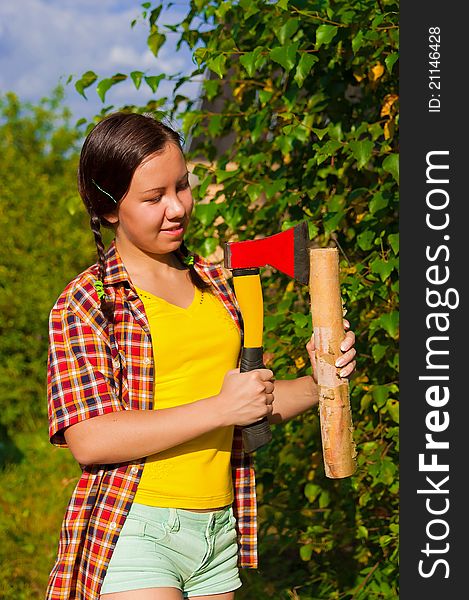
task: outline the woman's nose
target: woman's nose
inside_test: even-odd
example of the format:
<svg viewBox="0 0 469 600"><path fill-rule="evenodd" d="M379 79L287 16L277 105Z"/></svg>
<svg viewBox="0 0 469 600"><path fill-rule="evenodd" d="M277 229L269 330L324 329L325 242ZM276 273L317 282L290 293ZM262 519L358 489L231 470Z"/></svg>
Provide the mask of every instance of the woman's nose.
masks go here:
<svg viewBox="0 0 469 600"><path fill-rule="evenodd" d="M185 214L185 208L183 203L176 193L168 197L166 207L166 214L168 218L176 218Z"/></svg>

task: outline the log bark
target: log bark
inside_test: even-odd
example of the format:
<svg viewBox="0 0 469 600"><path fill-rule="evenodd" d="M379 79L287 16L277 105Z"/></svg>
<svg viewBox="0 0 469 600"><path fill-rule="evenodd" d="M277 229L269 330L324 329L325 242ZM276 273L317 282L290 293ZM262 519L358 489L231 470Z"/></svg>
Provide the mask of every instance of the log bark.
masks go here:
<svg viewBox="0 0 469 600"><path fill-rule="evenodd" d="M335 367L335 362L341 355L340 344L345 337L339 277L339 264L337 248L310 249L310 292L312 321L314 334L316 367L319 391L319 412L324 465L326 476L333 479L349 477L356 471L356 449L353 437L353 425L351 412L348 379L339 377L340 368Z"/></svg>

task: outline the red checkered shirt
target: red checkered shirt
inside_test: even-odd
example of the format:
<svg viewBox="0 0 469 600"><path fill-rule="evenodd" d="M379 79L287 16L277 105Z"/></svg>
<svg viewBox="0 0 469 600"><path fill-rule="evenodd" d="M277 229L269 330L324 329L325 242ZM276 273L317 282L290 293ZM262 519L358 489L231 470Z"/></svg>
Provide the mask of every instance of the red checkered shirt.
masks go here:
<svg viewBox="0 0 469 600"><path fill-rule="evenodd" d="M103 317L94 284L97 279L97 265L93 265L69 283L51 310L49 327L48 389L49 431L51 442L58 446L66 447L63 431L66 427L93 417L120 410L152 410L154 365L149 325L143 305L132 284L113 242L107 253L107 265L104 283L106 293L114 305L114 323L110 325ZM66 510L61 530L57 558L50 575L46 600L98 600L106 569L137 489L145 460L123 463L85 466ZM257 568L257 535L255 481L252 457L242 451L241 428L235 427L231 460L234 489L233 509L237 520L239 547L239 567ZM242 331L242 323L238 305L222 269L196 255L194 267L224 305Z"/></svg>

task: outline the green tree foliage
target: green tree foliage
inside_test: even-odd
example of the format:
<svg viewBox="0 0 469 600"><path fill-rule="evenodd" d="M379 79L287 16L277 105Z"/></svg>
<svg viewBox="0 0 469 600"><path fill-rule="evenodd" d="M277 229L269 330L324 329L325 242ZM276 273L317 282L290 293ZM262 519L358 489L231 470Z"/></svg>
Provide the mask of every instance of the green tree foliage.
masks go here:
<svg viewBox="0 0 469 600"><path fill-rule="evenodd" d="M0 428L5 436L17 430L33 430L45 422L47 411L45 388L46 378L48 315L58 295L69 280L93 260L92 234L88 234L84 210L77 210L80 201L76 190L77 144L80 135L68 124L69 114L61 108L62 94L58 89L51 99L34 106L24 105L11 93L0 98L0 175L1 183L0 228L3 234L0 249ZM0 457L5 450L0 447Z"/></svg>
<svg viewBox="0 0 469 600"><path fill-rule="evenodd" d="M126 110L159 110L169 106L169 115L182 118L185 134L192 140L191 153L200 184L194 191L198 201L191 229L192 249L209 256L225 241L273 234L306 219L311 236L321 247L336 242L341 250L342 290L348 317L357 336L358 366L351 380L351 397L359 464L355 476L344 480L328 480L324 473L317 411L313 411L275 429L273 442L256 455L260 522L260 570L256 573L244 572L240 598L364 599L398 597L398 270L399 240L397 230L399 165L398 158L398 3L394 0L350 2L346 0L277 1L245 0L233 1L193 0L180 23L165 26L162 5L144 2L142 16L149 26L148 45L156 56L170 33L192 49L196 66L191 76L170 76L176 84L172 99L156 96L162 74L131 72L97 83L102 100L110 86L130 77L138 88L143 81L155 83L155 99L143 107L127 106ZM299 377L309 372L305 344L311 332L308 290L267 268L262 272L265 298L265 354L277 378ZM202 105L179 93L183 82L204 76ZM75 84L81 92L99 78L91 71ZM215 189L215 197L207 204L206 192ZM227 150L221 153L222 141L228 141Z"/></svg>

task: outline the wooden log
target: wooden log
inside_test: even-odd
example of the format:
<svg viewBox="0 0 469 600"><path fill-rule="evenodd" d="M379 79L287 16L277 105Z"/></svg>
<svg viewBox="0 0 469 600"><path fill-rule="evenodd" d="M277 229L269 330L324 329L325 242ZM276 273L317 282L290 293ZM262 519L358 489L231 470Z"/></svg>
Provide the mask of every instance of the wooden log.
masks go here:
<svg viewBox="0 0 469 600"><path fill-rule="evenodd" d="M324 464L326 476L333 479L349 477L356 471L356 449L353 438L353 427L351 411L348 380L339 376L340 369L335 366L335 362L341 355L340 344L345 337L339 277L339 262L337 248L310 249L310 297L315 346L315 354L319 392L319 411Z"/></svg>

